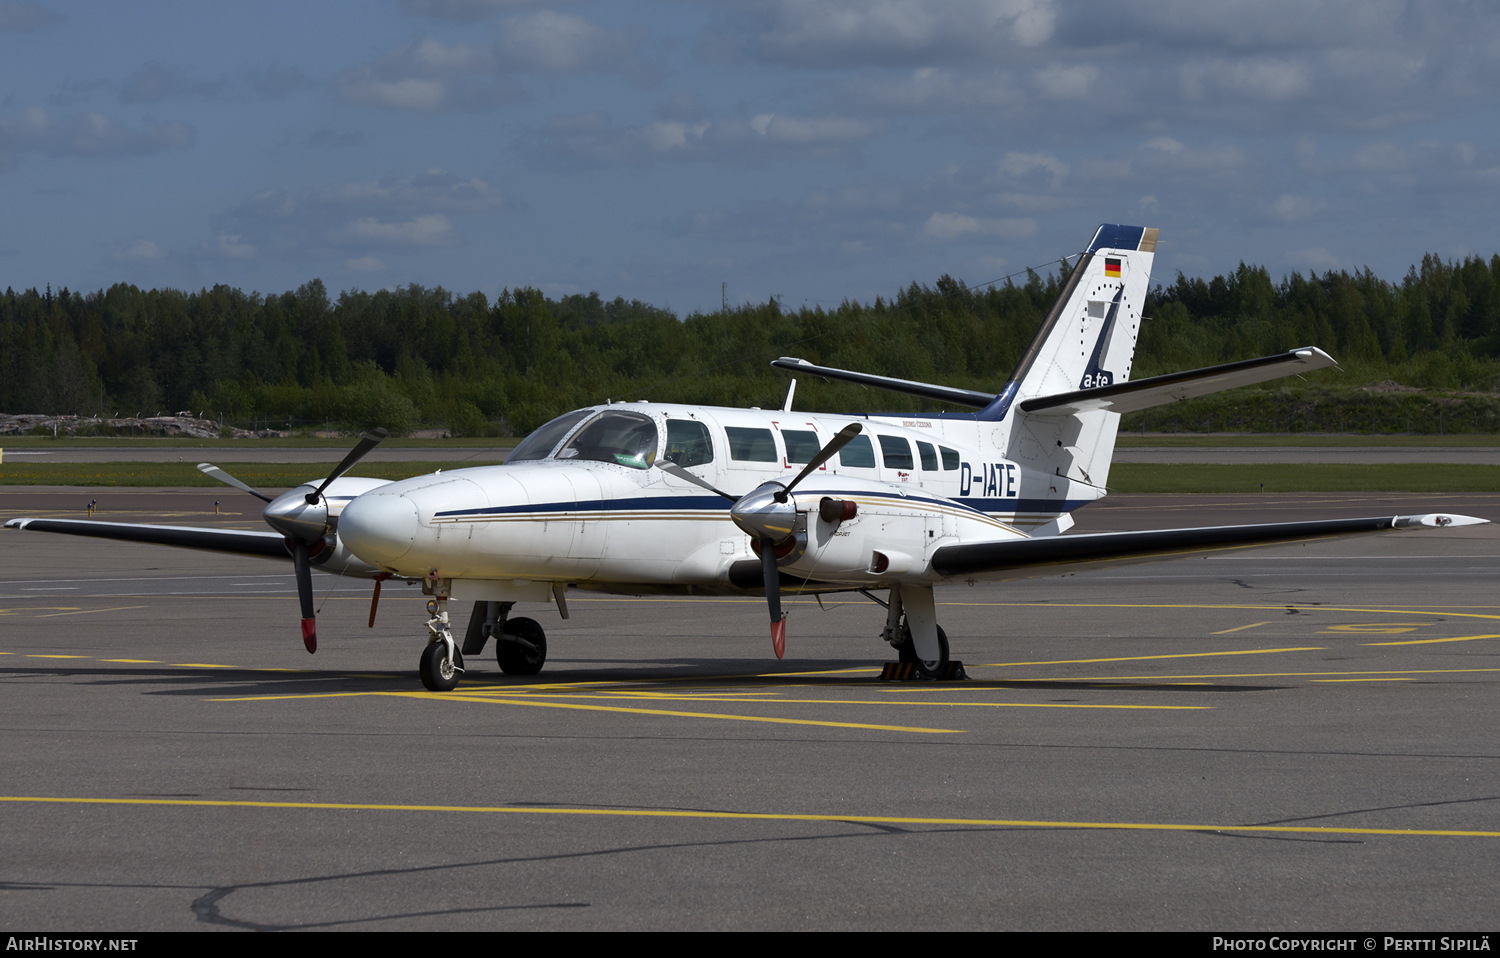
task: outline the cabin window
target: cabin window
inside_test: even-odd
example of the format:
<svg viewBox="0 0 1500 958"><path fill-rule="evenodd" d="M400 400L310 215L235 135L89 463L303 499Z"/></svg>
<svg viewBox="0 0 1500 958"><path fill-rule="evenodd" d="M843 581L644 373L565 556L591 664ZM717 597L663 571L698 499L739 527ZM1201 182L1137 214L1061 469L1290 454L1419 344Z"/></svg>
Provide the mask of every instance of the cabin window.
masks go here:
<svg viewBox="0 0 1500 958"><path fill-rule="evenodd" d="M557 455L557 459L614 463L639 469L648 469L655 460L657 451L658 429L651 417L632 412L609 410L601 413L583 427Z"/></svg>
<svg viewBox="0 0 1500 958"><path fill-rule="evenodd" d="M778 460L774 439L770 430L762 428L732 427L725 427L730 449L730 458L734 460L764 462L774 462Z"/></svg>
<svg viewBox="0 0 1500 958"><path fill-rule="evenodd" d="M948 447L939 447L944 471L957 471L960 467L960 455L958 451Z"/></svg>
<svg viewBox="0 0 1500 958"><path fill-rule="evenodd" d="M594 410L587 409L568 413L549 421L532 432L505 458L504 463L544 459L548 457L573 426L593 413Z"/></svg>
<svg viewBox="0 0 1500 958"><path fill-rule="evenodd" d="M914 463L910 445L906 438L882 435L878 437L880 442L884 466L889 469L914 469Z"/></svg>
<svg viewBox="0 0 1500 958"><path fill-rule="evenodd" d="M810 463L822 449L815 432L806 430L780 430L786 447L786 458L788 463Z"/></svg>
<svg viewBox="0 0 1500 958"><path fill-rule="evenodd" d="M707 427L702 422L670 419L667 422L667 437L664 458L680 466L687 467L712 462L714 457L711 440Z"/></svg>
<svg viewBox="0 0 1500 958"><path fill-rule="evenodd" d="M939 468L937 452L935 448L932 444L920 441L916 442L922 469L928 471L934 471Z"/></svg>
<svg viewBox="0 0 1500 958"><path fill-rule="evenodd" d="M850 468L874 468L875 462L873 447L868 435L860 434L843 447L839 454L840 466Z"/></svg>

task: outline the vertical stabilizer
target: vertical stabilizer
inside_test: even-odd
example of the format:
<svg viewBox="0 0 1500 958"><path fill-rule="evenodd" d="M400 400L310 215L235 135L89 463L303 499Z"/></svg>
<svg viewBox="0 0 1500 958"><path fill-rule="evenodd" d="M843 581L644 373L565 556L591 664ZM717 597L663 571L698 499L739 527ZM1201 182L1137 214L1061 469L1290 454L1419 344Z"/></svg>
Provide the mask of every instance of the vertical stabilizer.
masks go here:
<svg viewBox="0 0 1500 958"><path fill-rule="evenodd" d="M981 419L1010 425L996 433L1005 437L1008 457L1030 469L1096 488L1101 495L1106 484L1120 414L1099 409L1051 416L1025 413L1016 408L1022 400L1123 383L1129 379L1157 240L1157 229L1107 224L1100 226L1001 394L978 415Z"/></svg>

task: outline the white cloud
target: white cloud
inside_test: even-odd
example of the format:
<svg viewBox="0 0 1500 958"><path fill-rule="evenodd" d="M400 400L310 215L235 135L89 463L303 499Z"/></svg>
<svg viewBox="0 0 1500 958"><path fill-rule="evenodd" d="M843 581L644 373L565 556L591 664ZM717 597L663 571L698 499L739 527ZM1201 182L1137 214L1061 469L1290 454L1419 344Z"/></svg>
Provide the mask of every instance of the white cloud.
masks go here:
<svg viewBox="0 0 1500 958"><path fill-rule="evenodd" d="M957 60L995 60L1003 57L1008 49L1035 47L1045 43L1053 34L1057 12L1051 0L781 0L763 8L754 47L762 58L819 67L854 64L889 66L900 63L951 63Z"/></svg>
<svg viewBox="0 0 1500 958"><path fill-rule="evenodd" d="M1213 90L1270 101L1282 101L1300 97L1310 93L1313 87L1313 72L1310 64L1289 58L1256 57L1234 60L1219 59L1199 60L1185 64L1180 69L1182 94L1190 99L1203 99Z"/></svg>
<svg viewBox="0 0 1500 958"><path fill-rule="evenodd" d="M358 257L360 258L349 259L345 261L345 265L351 269L362 272L374 272L382 270L385 268L384 262L373 256Z"/></svg>
<svg viewBox="0 0 1500 958"><path fill-rule="evenodd" d="M1283 194L1269 207L1275 216L1288 223L1304 221L1326 207L1327 203L1321 200L1314 200L1299 195Z"/></svg>
<svg viewBox="0 0 1500 958"><path fill-rule="evenodd" d="M232 234L220 232L216 238L199 245L198 255L212 258L235 259L253 259L258 251L255 245L245 242L240 234Z"/></svg>
<svg viewBox="0 0 1500 958"><path fill-rule="evenodd" d="M1023 178L1034 172L1043 172L1049 177L1052 190L1059 189L1069 170L1069 165L1053 155L1039 152L1035 153L1007 152L996 166L1000 174L1013 178Z"/></svg>
<svg viewBox="0 0 1500 958"><path fill-rule="evenodd" d="M147 239L136 239L112 252L109 258L116 262L146 262L164 259L167 255L155 243Z"/></svg>
<svg viewBox="0 0 1500 958"><path fill-rule="evenodd" d="M1011 218L1003 219L981 218L954 213L935 213L929 217L922 230L923 237L931 240L950 241L969 236L991 236L1009 240L1024 239L1035 235L1038 230L1038 223L1032 218Z"/></svg>
<svg viewBox="0 0 1500 958"><path fill-rule="evenodd" d="M1327 271L1340 268L1343 264L1342 260L1323 247L1314 247L1305 249L1288 251L1283 255L1286 261L1308 268Z"/></svg>
<svg viewBox="0 0 1500 958"><path fill-rule="evenodd" d="M1078 100L1086 97L1099 74L1098 68L1090 63L1072 66L1054 65L1036 71L1033 75L1033 84L1043 97L1056 100Z"/></svg>
<svg viewBox="0 0 1500 958"><path fill-rule="evenodd" d="M429 35L418 35L402 46L386 53L372 63L342 71L334 80L337 95L346 102L414 112L437 112L455 109L474 111L488 110L520 99L524 93L513 81L498 74L499 64L492 52L485 48L461 43L447 44Z"/></svg>
<svg viewBox="0 0 1500 958"><path fill-rule="evenodd" d="M418 16L461 23L473 23L495 16L502 12L533 3L538 0L399 0L398 5L402 12L412 16Z"/></svg>
<svg viewBox="0 0 1500 958"><path fill-rule="evenodd" d="M824 155L848 148L874 135L880 127L871 121L840 117L802 117L765 113L746 119L690 122L662 120L638 126L616 127L605 113L595 112L551 118L540 132L549 149L588 163L612 162L645 163L660 159L676 159L740 163L804 155Z"/></svg>
<svg viewBox="0 0 1500 958"><path fill-rule="evenodd" d="M455 240L453 227L448 218L441 214L426 214L402 221L382 221L372 217L364 217L328 231L327 238L336 245L351 246L418 247L451 245Z"/></svg>
<svg viewBox="0 0 1500 958"><path fill-rule="evenodd" d="M751 128L760 135L776 141L801 144L843 143L867 138L875 132L875 124L867 121L845 118L801 118L781 116L767 113L755 116L750 122Z"/></svg>
<svg viewBox="0 0 1500 958"><path fill-rule="evenodd" d="M615 74L648 88L660 82L661 70L643 58L639 51L647 36L645 30L629 27L611 28L574 15L545 10L525 16L508 19L501 26L495 45L496 52L503 69L544 74Z"/></svg>
<svg viewBox="0 0 1500 958"><path fill-rule="evenodd" d="M196 133L190 125L176 121L160 122L147 118L139 130L133 130L118 121L95 112L81 112L56 120L42 108L32 107L13 119L0 119L0 166L13 155L25 152L38 152L53 156L112 157L131 155L152 155L170 149L188 149L192 144Z"/></svg>

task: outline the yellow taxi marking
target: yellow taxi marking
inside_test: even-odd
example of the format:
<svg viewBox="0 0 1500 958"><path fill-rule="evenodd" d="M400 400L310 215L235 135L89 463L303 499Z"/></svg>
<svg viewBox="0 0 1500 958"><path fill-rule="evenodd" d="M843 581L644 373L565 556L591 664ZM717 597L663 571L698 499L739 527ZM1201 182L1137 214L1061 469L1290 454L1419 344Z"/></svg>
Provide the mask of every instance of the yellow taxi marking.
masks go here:
<svg viewBox="0 0 1500 958"><path fill-rule="evenodd" d="M160 664L159 660L118 659L103 659L100 661L115 663L138 664Z"/></svg>
<svg viewBox="0 0 1500 958"><path fill-rule="evenodd" d="M77 611L79 607L39 607L33 606L21 609L0 609L0 615L15 615L24 612L32 612L48 610L59 611Z"/></svg>
<svg viewBox="0 0 1500 958"><path fill-rule="evenodd" d="M938 605L986 607L1091 608L1154 609L1211 610L1286 611L1294 610L1298 613L1329 612L1343 612L1381 614L1433 615L1500 620L1500 614L1467 613L1450 611L1455 608L1496 608L1492 606L1435 606L1428 609L1364 608L1297 605L1169 604L1085 603L1027 603L945 602Z"/></svg>
<svg viewBox="0 0 1500 958"><path fill-rule="evenodd" d="M1093 822L1058 820L1000 819L753 812L643 808L635 809L519 806L480 806L188 799L137 799L41 796L0 796L0 802L14 803L165 807L251 808L278 810L355 811L583 816L610 818L659 818L826 823L960 826L990 828L1027 828L1185 832L1230 832L1440 837L1500 838L1500 831L1445 829L1387 828L1335 826L1258 825L1126 822Z"/></svg>
<svg viewBox="0 0 1500 958"><path fill-rule="evenodd" d="M1413 631L1420 627L1424 627L1430 623L1413 624L1409 623L1355 623L1329 626L1323 633L1397 634Z"/></svg>
<svg viewBox="0 0 1500 958"><path fill-rule="evenodd" d="M1011 682L1143 681L1159 682L1172 679L1212 679L1245 678L1300 677L1332 675L1400 675L1478 673L1500 672L1500 668L1475 668L1469 669L1413 670L1409 669L1357 671L1254 673L1150 676L1061 676L1050 678L1026 679L1012 679Z"/></svg>
<svg viewBox="0 0 1500 958"><path fill-rule="evenodd" d="M1399 646L1423 644L1434 644L1500 638L1500 634L1479 635L1432 639L1411 640L1370 643L1366 643L1367 646Z"/></svg>
<svg viewBox="0 0 1500 958"><path fill-rule="evenodd" d="M1333 683L1360 682L1390 682L1413 681L1414 679L1407 677L1388 677L1386 678L1355 678L1333 679L1313 679L1314 682Z"/></svg>
<svg viewBox="0 0 1500 958"><path fill-rule="evenodd" d="M1271 623L1268 621L1266 622L1260 622L1236 627L1211 633L1213 635L1220 635L1229 634L1259 627Z"/></svg>
<svg viewBox="0 0 1500 958"><path fill-rule="evenodd" d="M945 734L961 734L964 730L829 721L741 715L721 713L707 713L554 702L529 701L519 698L503 698L484 696L454 696L448 693L414 692L380 693L402 697L434 699L441 701L463 701L481 703L520 705L533 707L648 715L800 725L902 732Z"/></svg>
<svg viewBox="0 0 1500 958"><path fill-rule="evenodd" d="M1026 666L1030 665L1085 664L1108 662L1223 656L1284 653L1291 652L1327 650L1323 647L1289 647L1287 648L1240 650L1208 652L1084 659L997 663L973 666L978 668Z"/></svg>
<svg viewBox="0 0 1500 958"><path fill-rule="evenodd" d="M236 668L236 666L219 664L191 663L171 663L175 667L198 668Z"/></svg>
<svg viewBox="0 0 1500 958"><path fill-rule="evenodd" d="M24 657L32 658L55 659L77 659L88 658L87 656L77 655L49 654L29 654Z"/></svg>
<svg viewBox="0 0 1500 958"><path fill-rule="evenodd" d="M146 606L138 605L139 606L116 607L100 609L75 610L49 613L44 615L39 615L34 617L52 617L65 615L88 614L146 608Z"/></svg>
<svg viewBox="0 0 1500 958"><path fill-rule="evenodd" d="M1174 706L1052 703L962 702L899 701L773 698L751 700L751 704L823 704L850 705L945 706L1047 708L1128 709L1163 710L1207 710L1209 706ZM578 694L533 693L527 697L614 699L643 698L653 701L692 701L747 702L741 697L713 697L706 695L679 697L663 694L641 695L629 692L620 693ZM461 691L448 694L458 697L469 696L488 700L494 693L465 693Z"/></svg>

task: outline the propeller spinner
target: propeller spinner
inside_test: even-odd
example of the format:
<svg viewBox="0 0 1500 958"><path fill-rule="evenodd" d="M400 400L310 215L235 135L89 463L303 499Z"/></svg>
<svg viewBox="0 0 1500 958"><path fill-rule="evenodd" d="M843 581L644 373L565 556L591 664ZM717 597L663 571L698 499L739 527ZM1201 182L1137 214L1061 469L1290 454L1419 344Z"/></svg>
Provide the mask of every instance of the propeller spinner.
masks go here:
<svg viewBox="0 0 1500 958"><path fill-rule="evenodd" d="M389 435L385 428L376 428L361 435L360 441L315 490L304 494L295 489L274 498L262 493L208 462L199 464L199 470L217 480L253 495L267 502L262 514L264 520L275 530L285 536L292 555L301 613L301 627L304 644L309 653L315 653L317 646L314 599L311 578L310 556L321 548L324 537L331 531L327 501L323 494L330 484L344 474Z"/></svg>

